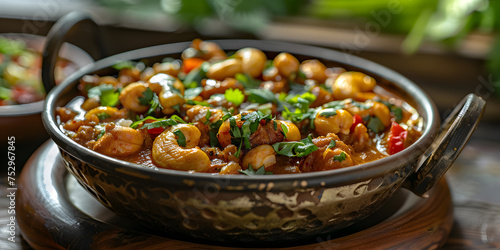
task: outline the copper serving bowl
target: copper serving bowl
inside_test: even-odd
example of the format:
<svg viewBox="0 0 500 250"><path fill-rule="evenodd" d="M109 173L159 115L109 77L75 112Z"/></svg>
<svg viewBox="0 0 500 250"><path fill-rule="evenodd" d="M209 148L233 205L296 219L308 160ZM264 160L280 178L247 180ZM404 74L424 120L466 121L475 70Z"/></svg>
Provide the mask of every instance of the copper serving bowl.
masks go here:
<svg viewBox="0 0 500 250"><path fill-rule="evenodd" d="M187 172L164 169L153 170L139 165L119 160L97 153L78 144L65 135L59 128L56 118L56 107L64 106L78 94L77 85L80 78L85 74L112 75L118 72L110 66L120 61L129 60L141 60L152 64L166 57L179 57L182 51L189 46L190 42L168 44L140 49L105 58L75 73L49 93L43 113L43 122L48 132L57 145L68 171L75 176L81 185L103 204L119 215L131 218L144 225L160 232L173 231L196 237L218 241L257 241L294 240L319 234L337 231L359 221L373 213L402 186L422 196L441 178L466 143L480 119L485 103L482 99L474 95L469 95L444 123L441 130L438 112L432 100L415 84L401 75L380 65L354 56L323 48L280 42L253 40L214 40L223 50L230 51L246 47L253 47L264 51L270 59L280 52L287 51L301 60L316 58L328 66L338 66L365 73L374 77L381 86L397 94L413 106L423 118L424 123L421 137L412 145L398 153L376 161L341 169L310 173L256 176L222 176L205 173L191 174Z"/></svg>

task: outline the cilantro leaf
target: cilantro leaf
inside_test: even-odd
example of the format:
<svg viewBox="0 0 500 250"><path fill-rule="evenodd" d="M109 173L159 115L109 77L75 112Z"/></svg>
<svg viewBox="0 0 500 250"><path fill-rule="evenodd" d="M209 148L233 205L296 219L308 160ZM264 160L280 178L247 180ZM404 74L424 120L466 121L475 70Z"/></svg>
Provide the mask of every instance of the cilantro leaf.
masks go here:
<svg viewBox="0 0 500 250"><path fill-rule="evenodd" d="M149 109L146 114L146 115L150 115L154 113L157 108L163 109L163 108L159 100L159 98L156 93L153 93L153 96L151 101L150 102L151 105Z"/></svg>
<svg viewBox="0 0 500 250"><path fill-rule="evenodd" d="M290 87L290 91L287 93L290 95L301 95L308 92L311 87L309 85L305 85L301 84L291 81L288 83Z"/></svg>
<svg viewBox="0 0 500 250"><path fill-rule="evenodd" d="M367 126L367 128L371 130L375 133L377 133L381 132L385 130L385 126L382 123L378 117L372 116L369 119Z"/></svg>
<svg viewBox="0 0 500 250"><path fill-rule="evenodd" d="M278 100L273 92L269 90L265 89L251 89L247 91L248 93L248 101L253 102L255 102L261 104L272 102L276 103L279 101Z"/></svg>
<svg viewBox="0 0 500 250"><path fill-rule="evenodd" d="M95 140L99 140L105 133L106 132L104 128L102 131L101 129L98 135L97 134L97 139Z"/></svg>
<svg viewBox="0 0 500 250"><path fill-rule="evenodd" d="M234 116L229 117L230 127L231 143L235 145L240 145L244 144L247 149L251 149L251 145L249 140L251 135L256 132L258 128L261 121L265 121L266 124L274 118L269 114L265 114L260 111L255 111L241 116L241 121L243 121L241 128L237 126L236 120Z"/></svg>
<svg viewBox="0 0 500 250"><path fill-rule="evenodd" d="M149 120L154 120L154 122L149 123L145 123L141 128L149 129L161 127L165 128L166 127L176 125L181 123L186 124L186 122L180 117L176 115L172 115L170 118L166 119L160 119L150 116L147 117L137 121L131 124L130 127L135 129L136 128L141 124L146 121Z"/></svg>
<svg viewBox="0 0 500 250"><path fill-rule="evenodd" d="M235 75L235 79L245 87L245 89L255 89L259 87L261 83L261 81L255 79L250 76L251 75L238 73Z"/></svg>
<svg viewBox="0 0 500 250"><path fill-rule="evenodd" d="M99 120L103 120L111 117L110 115L104 112L98 114L95 116L97 116Z"/></svg>
<svg viewBox="0 0 500 250"><path fill-rule="evenodd" d="M201 66L194 69L189 72L185 77L183 81L183 83L186 87L191 86L192 86L193 82L197 85L195 86L201 87L201 83L202 79L206 78L206 73L210 67L210 63L206 62L205 62L201 64Z"/></svg>
<svg viewBox="0 0 500 250"><path fill-rule="evenodd" d="M299 109L303 112L306 112L309 108L312 103L316 100L316 96L313 94L309 92L305 92L305 93L298 95L300 94L294 95L290 95L290 94L285 97L284 100L286 103L291 104L291 106Z"/></svg>
<svg viewBox="0 0 500 250"><path fill-rule="evenodd" d="M190 105L199 105L208 107L212 106L209 103L205 102L192 100L188 100L186 103Z"/></svg>
<svg viewBox="0 0 500 250"><path fill-rule="evenodd" d="M217 136L217 134L222 123L231 117L231 115L230 113L226 113L222 118L212 123L207 119L207 123L209 127L209 131L210 145L213 147L219 146L219 142ZM205 119L207 117L206 115Z"/></svg>
<svg viewBox="0 0 500 250"><path fill-rule="evenodd" d="M303 139L298 142L279 142L272 145L276 153L282 155L290 157L302 157L307 155L319 149L318 148L317 146L313 144L311 136L309 135L308 137Z"/></svg>
<svg viewBox="0 0 500 250"><path fill-rule="evenodd" d="M176 130L172 132L178 137L177 140L178 145L180 145L182 147L186 147L186 140L185 136L181 130L179 129Z"/></svg>
<svg viewBox="0 0 500 250"><path fill-rule="evenodd" d="M332 148L336 146L336 141L335 140L331 140L328 146L328 148Z"/></svg>
<svg viewBox="0 0 500 250"><path fill-rule="evenodd" d="M177 105L173 105L172 108L179 113L181 112L180 108L180 104L175 104Z"/></svg>
<svg viewBox="0 0 500 250"><path fill-rule="evenodd" d="M146 106L148 106L152 100L154 95L154 93L148 86L145 91L141 94L143 94L143 96L138 98L141 105Z"/></svg>
<svg viewBox="0 0 500 250"><path fill-rule="evenodd" d="M346 154L343 152L342 152L338 155L334 156L334 161L342 162L343 161L346 159Z"/></svg>
<svg viewBox="0 0 500 250"><path fill-rule="evenodd" d="M100 104L103 106L108 106L112 107L116 106L119 102L119 97L120 93L116 90L114 89L113 85L109 84L103 84L89 89L88 94L87 94L89 98L96 98L100 99Z"/></svg>
<svg viewBox="0 0 500 250"><path fill-rule="evenodd" d="M212 114L211 113L210 109L207 109L207 111L205 117L205 122L202 122L206 125L210 123L210 118Z"/></svg>
<svg viewBox="0 0 500 250"><path fill-rule="evenodd" d="M323 105L322 106L326 109L330 109L328 108L334 109L336 110L345 108L347 102L346 101L348 100L343 100L339 101L334 101L327 103Z"/></svg>
<svg viewBox="0 0 500 250"><path fill-rule="evenodd" d="M236 138L241 138L242 134L241 136L240 128L238 127L236 122L235 117L233 117L233 116L229 118L230 126L230 132L231 136L232 136Z"/></svg>
<svg viewBox="0 0 500 250"><path fill-rule="evenodd" d="M288 128L285 124L281 123L281 127L283 132L284 137L287 138Z"/></svg>
<svg viewBox="0 0 500 250"><path fill-rule="evenodd" d="M295 111L291 112L286 106L285 109L282 113L282 116L286 119L288 119L294 123L297 123L307 119L311 120L310 121L310 129L314 129L315 128L314 124L314 120L315 120L317 115L322 109L321 107L308 109L306 112L302 111L299 109L295 109Z"/></svg>
<svg viewBox="0 0 500 250"><path fill-rule="evenodd" d="M244 100L245 99L245 95L238 89L227 89L224 94L225 99L228 101L233 103L234 105L239 106Z"/></svg>
<svg viewBox="0 0 500 250"><path fill-rule="evenodd" d="M335 109L331 108L328 108L323 110L318 114L321 116L328 118L332 117L336 115L337 115L337 113Z"/></svg>
<svg viewBox="0 0 500 250"><path fill-rule="evenodd" d="M203 91L203 87L197 87L193 88L189 88L185 90L185 92L184 96L187 98L193 98L197 96Z"/></svg>
<svg viewBox="0 0 500 250"><path fill-rule="evenodd" d="M152 91L148 86L147 89L143 92L143 96L138 98L141 105L147 106L151 106L150 107L146 113L146 115L150 115L154 113L158 107L161 109L163 108L156 93ZM180 112L180 110L177 111Z"/></svg>
<svg viewBox="0 0 500 250"><path fill-rule="evenodd" d="M380 102L388 107L391 113L394 115L395 121L399 123L403 118L403 113L401 108L387 101L378 101Z"/></svg>
<svg viewBox="0 0 500 250"><path fill-rule="evenodd" d="M403 112L401 108L399 107L393 106L393 108L391 108L391 112L394 114L395 120L398 124L399 123L402 121L403 117Z"/></svg>
<svg viewBox="0 0 500 250"><path fill-rule="evenodd" d="M259 175L273 175L274 173L270 171L265 171L265 167L263 166L261 166L256 172L254 169L251 165L250 163L248 167L246 170L239 170L240 173L250 176Z"/></svg>

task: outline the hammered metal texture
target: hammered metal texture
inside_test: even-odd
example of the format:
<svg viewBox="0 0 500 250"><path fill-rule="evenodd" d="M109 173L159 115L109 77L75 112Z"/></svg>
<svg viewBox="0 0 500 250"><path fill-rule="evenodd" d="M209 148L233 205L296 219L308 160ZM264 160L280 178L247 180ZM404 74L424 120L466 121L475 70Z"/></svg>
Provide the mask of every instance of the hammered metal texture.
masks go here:
<svg viewBox="0 0 500 250"><path fill-rule="evenodd" d="M221 241L256 241L295 240L325 233L331 233L351 225L375 212L401 185L404 180L412 171L412 165L401 166L398 170L376 178L344 186L334 187L299 188L293 187L287 192L270 192L263 188L261 192L249 192L234 190L225 190L215 185L195 186L197 185L171 186L167 183L152 182L133 176L120 176L115 173L106 173L76 158L60 149L61 154L67 168L77 179L81 185L103 204L119 215L130 218L146 226L166 233L172 231L200 238Z"/></svg>

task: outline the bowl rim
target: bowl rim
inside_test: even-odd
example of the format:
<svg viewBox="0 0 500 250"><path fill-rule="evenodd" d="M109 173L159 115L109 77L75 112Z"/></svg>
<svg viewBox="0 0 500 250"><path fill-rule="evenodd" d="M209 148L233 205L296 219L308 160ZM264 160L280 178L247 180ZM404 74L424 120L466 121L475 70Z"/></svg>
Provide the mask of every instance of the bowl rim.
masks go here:
<svg viewBox="0 0 500 250"><path fill-rule="evenodd" d="M0 106L0 117L13 117L39 114L42 112L44 105L44 100L25 104L11 105ZM76 46L68 43L64 43L59 54L63 58L69 60L76 65L77 68L81 68L95 61L93 59L88 53ZM0 33L0 37L4 37L12 39L22 40L26 43L28 47L38 52L42 53L47 37L38 35L22 33Z"/></svg>
<svg viewBox="0 0 500 250"><path fill-rule="evenodd" d="M112 172L119 175L128 175L137 178L166 183L173 185L202 185L215 182L217 188L262 190L262 184L266 184L268 189L289 189L291 182L293 187L298 188L345 185L380 176L391 172L403 165L414 164L414 160L426 150L432 143L437 133L440 121L436 106L427 94L414 83L400 74L377 63L349 54L327 48L278 41L239 39L222 39L220 40L208 40L216 43L225 51L231 51L246 47L255 47L267 52L281 52L286 51L295 55L307 56L334 62L347 66L358 68L392 82L414 98L420 115L425 121L421 137L409 147L398 153L370 162L350 167L332 170L306 173L256 176L236 175L216 175L209 173L191 173L184 171L165 169L154 169L106 156L91 150L73 141L60 130L55 117L55 110L59 97L70 91L73 84L83 75L112 66L117 62L125 60L137 60L180 53L192 43L190 41L159 45L134 50L122 53L102 59L75 72L50 92L46 99L45 106L42 117L45 128L61 150L108 173Z"/></svg>

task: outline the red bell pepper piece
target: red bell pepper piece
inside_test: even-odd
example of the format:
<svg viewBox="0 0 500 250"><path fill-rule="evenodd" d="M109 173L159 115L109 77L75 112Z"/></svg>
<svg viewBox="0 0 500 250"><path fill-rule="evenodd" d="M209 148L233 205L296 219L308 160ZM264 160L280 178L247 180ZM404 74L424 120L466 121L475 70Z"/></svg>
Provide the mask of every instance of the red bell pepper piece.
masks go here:
<svg viewBox="0 0 500 250"><path fill-rule="evenodd" d="M162 133L165 129L166 128L161 127L156 127L158 128L154 128L148 129L148 133L152 135L152 136L156 136ZM145 125L147 123L151 123L157 121L152 119L148 119L144 121Z"/></svg>
<svg viewBox="0 0 500 250"><path fill-rule="evenodd" d="M157 127L157 128L148 129L148 133L150 133L152 135L158 135L162 133L165 129L161 127Z"/></svg>
<svg viewBox="0 0 500 250"><path fill-rule="evenodd" d="M358 124L363 123L363 120L359 114L355 114L353 118L353 123L351 127L350 128L350 132L353 133L355 129L355 128Z"/></svg>
<svg viewBox="0 0 500 250"><path fill-rule="evenodd" d="M193 58L184 59L183 62L183 64L182 71L186 74L190 72L192 70L199 67L205 60L198 58L193 57Z"/></svg>
<svg viewBox="0 0 500 250"><path fill-rule="evenodd" d="M401 151L405 148L405 141L407 137L407 131L403 128L397 123L393 121L391 127L390 132L388 138L388 153L391 155L397 153Z"/></svg>

